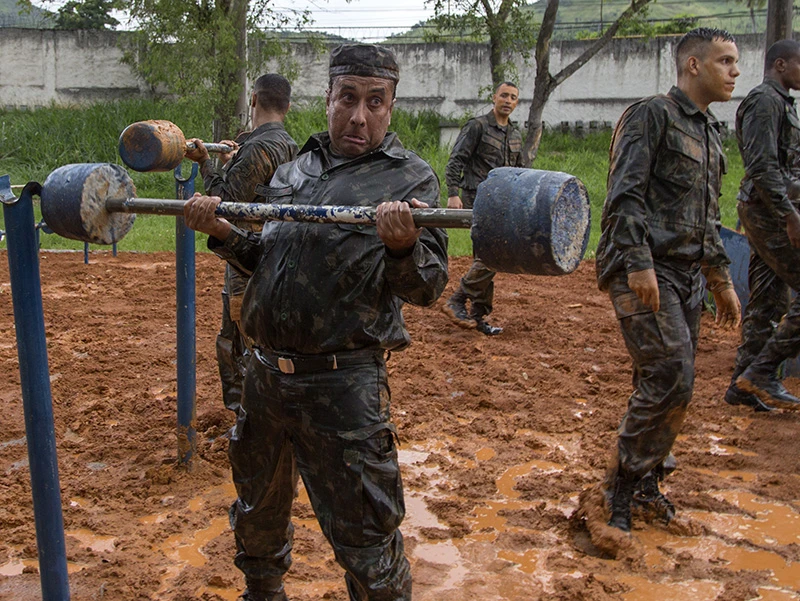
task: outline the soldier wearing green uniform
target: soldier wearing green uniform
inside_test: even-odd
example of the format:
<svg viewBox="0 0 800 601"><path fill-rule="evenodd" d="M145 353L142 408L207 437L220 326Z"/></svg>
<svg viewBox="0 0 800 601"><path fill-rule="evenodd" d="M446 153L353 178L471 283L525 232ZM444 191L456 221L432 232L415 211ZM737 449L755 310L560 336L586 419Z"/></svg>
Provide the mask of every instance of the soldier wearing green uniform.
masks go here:
<svg viewBox="0 0 800 601"><path fill-rule="evenodd" d="M217 173L201 139L193 139L195 148L187 152L187 158L199 163L206 193L218 197L227 202L257 202L256 187L270 180L278 166L294 159L298 150L297 144L285 130L283 122L290 105L291 88L287 79L277 74L266 74L256 79L250 103L252 131L235 141L223 141L235 150L234 155L220 157L225 162L221 173ZM240 328L242 299L249 279L245 274L228 264L225 269L222 297L222 325L216 341L216 351L222 388L223 402L228 409L238 412L247 357L250 352L248 343ZM241 221L236 226L258 232L262 226Z"/></svg>
<svg viewBox="0 0 800 601"><path fill-rule="evenodd" d="M395 133L387 133L400 72L392 52L376 45L348 44L333 50L330 60L330 86L326 96L328 131L311 137L295 161L279 168L264 194L273 201L298 204L376 206L377 226L268 222L260 238L213 216L219 199L197 196L186 204L186 218L190 227L210 234L209 248L252 277L243 301L242 326L255 345L248 367L241 409L231 439L229 454L238 495L230 513L237 546L236 565L244 572L247 586L245 601L285 601L281 577L291 564L292 532L290 513L294 490L293 459L306 487L314 511L344 573L351 601L411 601L411 571L399 529L405 512L386 368L387 353L404 349L410 342L401 311L404 302L429 307L439 296L447 283L447 236L443 230L415 227L409 207L437 207L439 198L438 178L428 164L402 146Z"/></svg>
<svg viewBox="0 0 800 601"><path fill-rule="evenodd" d="M716 120L708 110L710 102L730 100L738 74L738 51L732 36L723 30L700 28L687 33L675 46L678 82L667 94L650 97L631 105L620 118L611 142L607 197L604 205L596 264L599 288L609 293L633 366L634 389L618 431L616 458L606 478L606 496L611 514L609 525L630 532L632 501L655 504L666 521L675 513L672 505L658 490L658 480L673 468L671 448L681 428L693 390L695 356L703 299L703 275L717 305L717 324L738 326L741 308L730 279L727 258L719 235L720 221L718 198L725 163Z"/></svg>
<svg viewBox="0 0 800 601"><path fill-rule="evenodd" d="M730 405L744 404L761 411L776 408L798 410L800 401L784 388L777 374L779 366L785 359L796 356L800 349L800 301L795 300L790 307L790 289L800 293L800 220L797 192L790 198L789 189L800 184L800 126L794 100L788 90L800 90L800 42L782 39L767 50L764 82L750 92L737 110L736 129L738 143L745 167L745 175L740 186L738 212L751 248L748 277L750 294L742 324L742 342L738 349L732 380L724 398ZM772 324L780 322L776 330Z"/></svg>
<svg viewBox="0 0 800 601"><path fill-rule="evenodd" d="M461 130L455 143L446 167L446 181L448 192L448 208L463 208L472 209L478 185L486 179L491 169L505 166L522 167L521 155L522 139L519 129L509 118L517 105L519 90L515 84L504 82L497 87L492 97L493 109L489 113L469 120ZM458 289L444 306L444 310L458 325L469 328L475 327L485 335L496 335L502 333L502 328L490 325L484 318L493 310L494 273L476 256L472 265L461 281ZM467 311L466 302L471 301L471 307Z"/></svg>

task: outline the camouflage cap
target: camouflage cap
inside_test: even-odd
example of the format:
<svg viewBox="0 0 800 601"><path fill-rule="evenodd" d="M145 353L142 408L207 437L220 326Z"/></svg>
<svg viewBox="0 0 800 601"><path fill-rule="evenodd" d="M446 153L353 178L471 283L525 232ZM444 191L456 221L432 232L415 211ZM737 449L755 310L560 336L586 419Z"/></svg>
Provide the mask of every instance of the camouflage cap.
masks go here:
<svg viewBox="0 0 800 601"><path fill-rule="evenodd" d="M343 75L352 75L366 77L377 77L397 82L399 78L399 69L393 52L387 48L371 44L343 44L334 49L330 54L329 74L330 78Z"/></svg>

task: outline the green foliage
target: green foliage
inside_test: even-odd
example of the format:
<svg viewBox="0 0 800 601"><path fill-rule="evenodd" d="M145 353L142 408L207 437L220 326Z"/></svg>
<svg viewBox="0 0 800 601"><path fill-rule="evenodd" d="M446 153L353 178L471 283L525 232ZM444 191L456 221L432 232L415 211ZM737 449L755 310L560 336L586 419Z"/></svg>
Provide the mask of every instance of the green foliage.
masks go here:
<svg viewBox="0 0 800 601"><path fill-rule="evenodd" d="M99 30L111 28L119 25L119 21L109 14L113 10L122 8L122 0L70 0L58 9L56 24L56 29L85 30Z"/></svg>
<svg viewBox="0 0 800 601"><path fill-rule="evenodd" d="M152 118L167 119L177 124L187 135L205 138L210 134L210 126L190 101L170 102L133 100L125 102L100 104L78 109L50 107L30 111L0 110L0 175L10 174L12 184L23 184L29 181L43 182L51 171L63 164L93 162L120 163L117 148L119 134L129 123ZM588 257L593 256L599 236L600 218L605 197L610 131L594 133L582 138L549 130L544 133L536 165L537 169L564 171L578 176L587 187L592 207L592 226ZM431 112L412 113L395 109L392 118L392 130L396 131L406 147L414 151L430 164L442 183L450 149L439 147L439 116ZM141 215L133 230L119 245L120 249L141 251L174 250L174 221L169 218ZM724 179L720 205L723 224L733 228L737 222L736 196L744 168L733 137L723 143L728 160L728 173ZM286 128L301 147L309 135L327 129L323 100L295 107L287 115ZM140 197L175 198L175 181L171 173L130 173ZM450 255L471 255L469 232L465 230L450 230ZM57 236L42 236L43 248L83 249L83 243L63 239ZM205 250L205 236L197 236L197 250ZM189 174L190 163L184 162L183 173ZM442 185L441 200L446 203L446 191ZM202 181L197 179L197 190L202 191Z"/></svg>
<svg viewBox="0 0 800 601"><path fill-rule="evenodd" d="M482 3L471 0L428 0L427 4L433 4L435 16L429 22L435 29L426 31L426 38L430 41L452 41L454 37L463 41L489 41L491 50L492 72L494 85L506 80L515 80L520 78L513 60L514 56L520 56L527 61L531 56L531 51L535 47L538 28L534 21L534 13L525 0L486 0Z"/></svg>
<svg viewBox="0 0 800 601"><path fill-rule="evenodd" d="M126 49L124 60L135 68L153 88L180 96L194 97L196 109L217 120L221 134L231 136L235 134L240 115L236 115L236 102L243 90L244 73L259 74L266 60L279 55L288 56L289 46L276 37L267 36L261 30L304 25L308 22L307 12L289 9L279 12L273 9L269 0L230 0L214 2L207 0L122 0L138 26L132 46ZM252 52L247 52L247 34L253 34Z"/></svg>

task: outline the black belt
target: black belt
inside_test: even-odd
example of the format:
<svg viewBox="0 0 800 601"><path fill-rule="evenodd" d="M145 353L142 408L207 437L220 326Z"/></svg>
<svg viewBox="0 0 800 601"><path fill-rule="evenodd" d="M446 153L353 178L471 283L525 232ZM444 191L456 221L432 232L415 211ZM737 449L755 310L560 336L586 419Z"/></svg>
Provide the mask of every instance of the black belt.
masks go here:
<svg viewBox="0 0 800 601"><path fill-rule="evenodd" d="M334 370L341 368L372 363L378 360L383 360L385 355L384 350L367 350L345 351L336 354L320 355L301 355L277 353L263 349L255 348L254 353L257 359L266 366L286 374L298 374Z"/></svg>

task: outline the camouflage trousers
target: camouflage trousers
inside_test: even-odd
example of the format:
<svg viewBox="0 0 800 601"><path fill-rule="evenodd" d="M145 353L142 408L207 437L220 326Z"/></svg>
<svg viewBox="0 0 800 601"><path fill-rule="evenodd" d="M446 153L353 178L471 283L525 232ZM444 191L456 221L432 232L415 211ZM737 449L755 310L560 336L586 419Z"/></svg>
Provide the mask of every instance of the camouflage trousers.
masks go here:
<svg viewBox="0 0 800 601"><path fill-rule="evenodd" d="M235 270L230 265L226 265L224 286L222 294L222 317L221 328L216 339L216 353L222 389L223 401L227 409L238 412L242 392L242 388L247 362L250 352L249 344L239 327L243 294L249 279Z"/></svg>
<svg viewBox="0 0 800 601"><path fill-rule="evenodd" d="M337 354L339 369L289 374L282 373L266 353L256 350L249 362L239 414L230 439L229 455L238 497L229 511L237 548L235 563L247 579L277 583L290 566L293 530L290 514L299 472L321 528L334 551L337 563L343 567L351 601L411 601L410 565L405 556L403 538L398 528L406 514L393 425L390 421L390 398L384 354L359 352L343 368L342 363L349 353Z"/></svg>
<svg viewBox="0 0 800 601"><path fill-rule="evenodd" d="M490 269L477 257L473 256L473 263L467 273L461 278L459 288L455 294L463 300L469 299L472 304L472 314L481 317L491 313L493 306L494 279L496 272ZM476 192L472 190L462 190L461 196L464 209L473 209Z"/></svg>
<svg viewBox="0 0 800 601"><path fill-rule="evenodd" d="M702 306L701 297L692 290L684 289L659 276L660 307L658 313L643 304L627 284L625 276L611 281L609 292L627 349L632 359L634 391L629 398L627 410L619 426L617 443L620 465L630 474L640 478L666 460L683 423L692 394L694 379L694 364Z"/></svg>
<svg viewBox="0 0 800 601"><path fill-rule="evenodd" d="M748 276L750 295L744 314L742 326L742 342L737 351L735 373L740 373L750 365L770 340L773 347L784 358L794 357L800 350L800 300L791 301L791 290L800 291L800 250L792 247L784 226L769 210L765 205L739 202L738 211L751 248Z"/></svg>

